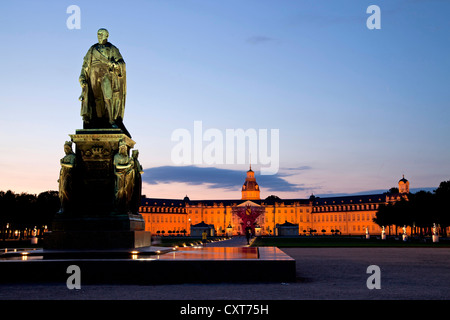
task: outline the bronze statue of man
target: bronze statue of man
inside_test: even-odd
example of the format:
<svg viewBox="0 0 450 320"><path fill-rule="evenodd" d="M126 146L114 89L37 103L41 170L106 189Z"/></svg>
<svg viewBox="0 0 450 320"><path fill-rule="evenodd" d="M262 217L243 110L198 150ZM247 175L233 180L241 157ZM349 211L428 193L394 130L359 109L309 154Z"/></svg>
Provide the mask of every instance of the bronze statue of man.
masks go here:
<svg viewBox="0 0 450 320"><path fill-rule="evenodd" d="M129 135L123 124L126 94L126 68L125 63L118 49L108 41L109 32L103 28L98 30L98 43L91 46L84 58L79 81L82 88L82 95L79 97L82 103L81 110L81 115L83 119L83 129L119 128L123 129L127 135Z"/></svg>

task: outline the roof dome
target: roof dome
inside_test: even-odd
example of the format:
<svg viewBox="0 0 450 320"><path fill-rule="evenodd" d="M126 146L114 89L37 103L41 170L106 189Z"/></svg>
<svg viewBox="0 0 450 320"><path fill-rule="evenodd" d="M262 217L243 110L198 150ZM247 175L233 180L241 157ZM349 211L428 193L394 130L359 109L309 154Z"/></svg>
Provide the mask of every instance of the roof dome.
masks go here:
<svg viewBox="0 0 450 320"><path fill-rule="evenodd" d="M255 181L245 181L242 187L242 191L257 191L259 190L259 186L257 182Z"/></svg>
<svg viewBox="0 0 450 320"><path fill-rule="evenodd" d="M257 183L254 175L254 171L251 170L251 165L250 168L247 172L247 176L245 181L242 187L242 191L259 191L259 187L258 183Z"/></svg>

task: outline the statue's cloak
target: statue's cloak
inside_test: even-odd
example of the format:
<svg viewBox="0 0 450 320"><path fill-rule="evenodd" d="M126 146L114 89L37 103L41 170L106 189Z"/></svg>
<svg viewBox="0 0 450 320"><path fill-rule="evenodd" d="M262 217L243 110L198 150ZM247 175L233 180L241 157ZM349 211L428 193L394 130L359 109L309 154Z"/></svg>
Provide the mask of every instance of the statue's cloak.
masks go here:
<svg viewBox="0 0 450 320"><path fill-rule="evenodd" d="M84 58L81 72L79 80L84 81L88 84L83 89L82 95L80 98L81 102L81 116L88 121L96 121L95 102L95 98L92 89L90 78L93 59L98 62L99 60L106 65L113 63L117 64L118 68L109 67L109 78L111 82L112 96L111 98L113 118L117 121L122 122L124 115L126 95L126 65L117 47L108 42L104 46L103 54L100 52L98 43L90 47Z"/></svg>

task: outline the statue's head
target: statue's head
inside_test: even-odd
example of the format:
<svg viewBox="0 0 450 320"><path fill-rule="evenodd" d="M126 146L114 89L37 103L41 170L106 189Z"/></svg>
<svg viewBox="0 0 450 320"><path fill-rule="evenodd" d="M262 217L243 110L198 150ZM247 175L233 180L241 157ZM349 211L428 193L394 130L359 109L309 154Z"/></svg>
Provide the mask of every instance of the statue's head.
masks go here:
<svg viewBox="0 0 450 320"><path fill-rule="evenodd" d="M109 34L108 30L103 28L102 28L98 30L97 35L99 44L105 44L107 41Z"/></svg>
<svg viewBox="0 0 450 320"><path fill-rule="evenodd" d="M122 155L127 155L127 152L128 150L126 142L125 143L122 139L119 143L119 153L124 154Z"/></svg>
<svg viewBox="0 0 450 320"><path fill-rule="evenodd" d="M66 141L64 145L64 150L66 154L68 154L73 153L72 148L72 142L70 141Z"/></svg>
<svg viewBox="0 0 450 320"><path fill-rule="evenodd" d="M132 157L136 159L137 159L139 155L139 151L136 149L132 151Z"/></svg>

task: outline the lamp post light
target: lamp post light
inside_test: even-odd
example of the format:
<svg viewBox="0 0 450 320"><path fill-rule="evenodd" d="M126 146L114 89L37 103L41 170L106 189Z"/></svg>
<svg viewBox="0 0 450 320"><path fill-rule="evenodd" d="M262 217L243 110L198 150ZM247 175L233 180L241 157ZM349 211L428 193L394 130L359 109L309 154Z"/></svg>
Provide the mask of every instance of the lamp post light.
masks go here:
<svg viewBox="0 0 450 320"><path fill-rule="evenodd" d="M409 240L408 239L407 233L406 230L406 225L404 225L403 228L402 240L405 241Z"/></svg>
<svg viewBox="0 0 450 320"><path fill-rule="evenodd" d="M439 237L437 229L437 227L436 223L433 223L433 229L432 227L433 232L432 237L432 241L435 243L439 242Z"/></svg>
<svg viewBox="0 0 450 320"><path fill-rule="evenodd" d="M188 220L189 224L189 237L191 234L191 220L190 216Z"/></svg>
<svg viewBox="0 0 450 320"><path fill-rule="evenodd" d="M37 244L38 242L37 234L37 230L36 226L35 226L32 232L31 243L32 244Z"/></svg>
<svg viewBox="0 0 450 320"><path fill-rule="evenodd" d="M386 238L385 230L385 226L382 226L381 237L382 240L385 240Z"/></svg>
<svg viewBox="0 0 450 320"><path fill-rule="evenodd" d="M226 229L227 233L227 236L230 237L232 236L232 227L230 222Z"/></svg>

